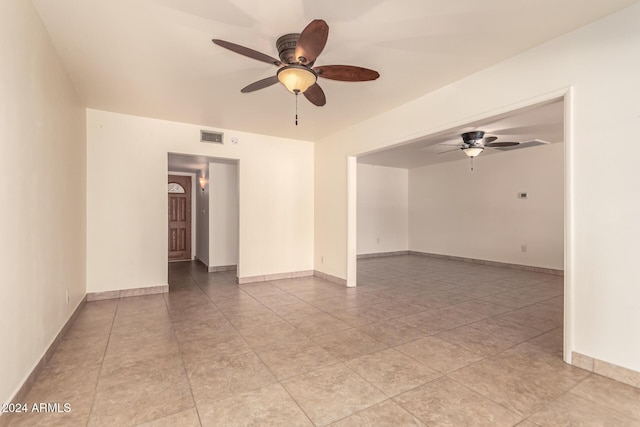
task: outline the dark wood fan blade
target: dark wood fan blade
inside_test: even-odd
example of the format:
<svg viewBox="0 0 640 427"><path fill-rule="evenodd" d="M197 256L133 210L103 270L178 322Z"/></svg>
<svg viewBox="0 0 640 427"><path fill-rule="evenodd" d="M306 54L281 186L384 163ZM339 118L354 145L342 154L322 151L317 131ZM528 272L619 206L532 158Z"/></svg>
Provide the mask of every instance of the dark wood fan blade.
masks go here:
<svg viewBox="0 0 640 427"><path fill-rule="evenodd" d="M326 44L328 36L329 28L325 21L317 19L308 24L302 32L297 40L295 52L295 57L300 63L305 64L313 63L324 48Z"/></svg>
<svg viewBox="0 0 640 427"><path fill-rule="evenodd" d="M455 151L458 151L462 148L460 147L457 148L449 150L442 151L437 153L438 155L441 154L447 153Z"/></svg>
<svg viewBox="0 0 640 427"><path fill-rule="evenodd" d="M213 39L212 42L218 45L234 52L250 58L254 59L274 65L278 66L282 65L281 61L270 56L259 52L249 48L226 41L218 39Z"/></svg>
<svg viewBox="0 0 640 427"><path fill-rule="evenodd" d="M314 67L314 71L321 77L334 80L343 81L370 81L379 78L379 73L373 70L361 67L345 65L330 65L324 66Z"/></svg>
<svg viewBox="0 0 640 427"><path fill-rule="evenodd" d="M492 137L485 137L483 140L483 144L484 142L485 146L490 143L497 140L498 138L494 136L490 136Z"/></svg>
<svg viewBox="0 0 640 427"><path fill-rule="evenodd" d="M279 82L277 76L272 76L255 82L241 89L241 93L245 93L252 92L267 87Z"/></svg>
<svg viewBox="0 0 640 427"><path fill-rule="evenodd" d="M491 148L500 147L506 147L518 145L521 143L519 142L491 142L493 143L485 144L486 147L493 147Z"/></svg>
<svg viewBox="0 0 640 427"><path fill-rule="evenodd" d="M316 83L311 86L303 93L306 98L312 103L317 106L322 106L326 104L326 98L324 93L320 86Z"/></svg>

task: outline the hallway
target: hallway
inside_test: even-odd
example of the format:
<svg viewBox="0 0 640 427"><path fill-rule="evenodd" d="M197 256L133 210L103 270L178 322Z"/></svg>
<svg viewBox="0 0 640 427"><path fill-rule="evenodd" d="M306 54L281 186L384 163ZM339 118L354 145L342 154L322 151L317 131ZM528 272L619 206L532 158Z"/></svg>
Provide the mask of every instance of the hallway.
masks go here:
<svg viewBox="0 0 640 427"><path fill-rule="evenodd" d="M12 416L11 425L146 425L150 426L317 425L355 426L364 425L523 425L640 425L640 390L567 365L562 361L563 277L417 256L398 256L359 260L358 288L346 288L314 277L235 285L235 272L208 273L195 261L169 264L170 293L88 303L27 396L27 402L70 402L69 414L27 414Z"/></svg>

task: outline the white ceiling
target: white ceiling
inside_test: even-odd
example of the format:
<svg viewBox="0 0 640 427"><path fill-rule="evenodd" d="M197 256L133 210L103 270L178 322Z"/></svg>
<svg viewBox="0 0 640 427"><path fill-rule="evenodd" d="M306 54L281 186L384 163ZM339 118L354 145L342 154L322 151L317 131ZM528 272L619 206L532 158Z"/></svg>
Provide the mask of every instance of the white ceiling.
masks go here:
<svg viewBox="0 0 640 427"><path fill-rule="evenodd" d="M514 141L523 143L534 140L540 140L552 143L562 142L564 138L564 103L562 99L558 99L467 124L463 127L450 129L436 134L427 136L389 148L362 156L357 159L359 163L402 168L412 168L468 158L459 148L462 142L461 133L476 130L481 130L485 132L485 136L497 136L496 142ZM504 154L511 150L523 150L528 148L527 144L498 150L489 148L484 150L481 156L485 157L489 155Z"/></svg>
<svg viewBox="0 0 640 427"><path fill-rule="evenodd" d="M109 0L33 0L60 55L87 107L135 115L313 141L411 100L440 87L632 4L638 0L448 0ZM252 82L275 74L277 68L236 54L213 44L210 39L218 38L246 46L278 58L274 40L285 33L299 32L314 18L326 19L330 27L328 43L315 65L346 64L371 68L380 72L381 78L373 82L351 83L320 80L328 100L325 107L315 107L301 97L299 104L300 126L294 126L295 98L279 84L250 94L241 94L240 89Z"/></svg>

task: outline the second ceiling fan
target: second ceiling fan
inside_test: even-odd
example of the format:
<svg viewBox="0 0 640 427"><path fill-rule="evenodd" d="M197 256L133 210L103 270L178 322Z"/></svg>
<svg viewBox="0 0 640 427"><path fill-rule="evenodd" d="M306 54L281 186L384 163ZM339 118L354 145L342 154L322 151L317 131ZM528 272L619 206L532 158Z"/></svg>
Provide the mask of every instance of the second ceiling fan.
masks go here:
<svg viewBox="0 0 640 427"><path fill-rule="evenodd" d="M348 65L338 65L314 66L316 60L324 48L328 37L329 27L324 20L316 19L307 25L301 33L294 33L281 36L276 43L280 59L276 59L268 55L240 45L219 39L212 39L215 44L247 57L274 65L279 68L275 75L252 83L242 89L241 92L245 93L259 90L280 82L291 92L297 95L301 93L312 103L317 106L322 106L326 104L326 97L322 89L317 82L318 77L333 80L352 82L376 80L380 74L373 70L361 67Z"/></svg>
<svg viewBox="0 0 640 427"><path fill-rule="evenodd" d="M468 156L472 158L482 153L485 148L501 148L515 146L520 144L520 142L511 141L505 142L495 142L498 138L494 136L485 137L485 131L473 131L469 132L461 133L462 143L454 144L457 148L450 150L440 152L437 154L443 154L460 149ZM444 143L440 145L448 145L450 144Z"/></svg>
<svg viewBox="0 0 640 427"><path fill-rule="evenodd" d="M492 136L485 137L485 131L477 131L465 132L460 135L462 138L462 144L458 143L456 144L456 148L449 150L440 152L437 154L442 154L459 150L463 151L471 160L471 169L473 172L473 159L484 151L485 148L496 148L498 149L508 147L516 146L520 144L520 142L505 141L506 142L497 142L498 137ZM441 145L448 145L450 144L444 143Z"/></svg>

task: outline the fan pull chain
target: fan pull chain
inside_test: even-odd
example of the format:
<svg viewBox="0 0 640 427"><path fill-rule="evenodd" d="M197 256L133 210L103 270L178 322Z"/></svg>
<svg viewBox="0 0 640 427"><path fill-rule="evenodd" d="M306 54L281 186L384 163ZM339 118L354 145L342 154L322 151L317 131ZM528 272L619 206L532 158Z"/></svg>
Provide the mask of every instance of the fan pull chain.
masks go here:
<svg viewBox="0 0 640 427"><path fill-rule="evenodd" d="M298 126L298 96L300 91L299 90L295 90L295 125Z"/></svg>
<svg viewBox="0 0 640 427"><path fill-rule="evenodd" d="M474 158L472 157L470 157L471 167L471 171L472 171L474 170L473 161Z"/></svg>

